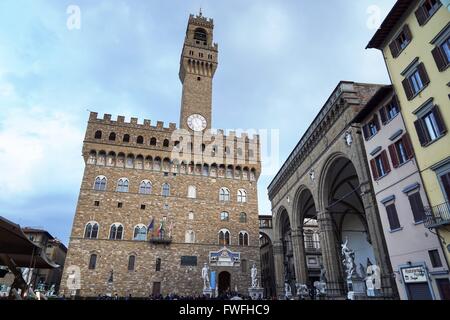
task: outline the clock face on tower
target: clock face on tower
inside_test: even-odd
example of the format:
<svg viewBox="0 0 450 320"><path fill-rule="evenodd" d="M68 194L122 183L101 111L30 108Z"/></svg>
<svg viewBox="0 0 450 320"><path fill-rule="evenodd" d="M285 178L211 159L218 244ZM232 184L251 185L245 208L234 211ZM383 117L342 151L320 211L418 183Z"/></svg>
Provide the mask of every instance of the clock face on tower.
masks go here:
<svg viewBox="0 0 450 320"><path fill-rule="evenodd" d="M189 116L187 120L187 123L190 129L191 129L198 132L203 131L207 126L207 122L205 118L202 115L198 114L194 114L190 116Z"/></svg>

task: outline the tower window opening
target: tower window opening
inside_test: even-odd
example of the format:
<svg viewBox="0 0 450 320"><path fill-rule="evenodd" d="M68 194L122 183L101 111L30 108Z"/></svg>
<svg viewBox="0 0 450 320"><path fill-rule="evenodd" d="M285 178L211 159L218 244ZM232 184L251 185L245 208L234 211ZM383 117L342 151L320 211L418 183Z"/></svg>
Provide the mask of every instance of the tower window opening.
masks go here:
<svg viewBox="0 0 450 320"><path fill-rule="evenodd" d="M202 28L197 28L194 32L194 39L197 40L202 41L204 44L207 40L207 32ZM198 41L197 43L199 43Z"/></svg>

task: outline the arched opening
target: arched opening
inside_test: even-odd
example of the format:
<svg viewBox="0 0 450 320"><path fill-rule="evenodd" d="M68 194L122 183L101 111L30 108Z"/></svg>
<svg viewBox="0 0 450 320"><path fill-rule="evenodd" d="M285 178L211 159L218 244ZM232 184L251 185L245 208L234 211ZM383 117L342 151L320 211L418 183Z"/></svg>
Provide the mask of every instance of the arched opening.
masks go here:
<svg viewBox="0 0 450 320"><path fill-rule="evenodd" d="M336 256L338 261L330 262L336 264L340 273L341 278L336 280L342 283L342 287L345 291L348 289L345 283L347 276L346 268L342 262L345 257L341 251L341 245L347 242L347 247L354 252L354 264L352 270L352 279L357 279L353 282L365 279L365 271L369 263L375 263L375 256L368 228L363 201L361 197L361 192L360 183L356 169L351 161L344 157L338 157L331 162L324 177L323 192L323 197L325 208L329 213L332 220L333 231L331 239L334 244L326 250L336 250Z"/></svg>
<svg viewBox="0 0 450 320"><path fill-rule="evenodd" d="M318 233L319 229L317 217L317 212L315 202L311 191L308 189L300 188L297 194L295 206L295 213L296 225L298 225L303 234L303 239L304 257L301 257L301 261L305 264L298 267L305 268L305 281L311 285L316 281L320 281L320 274L323 267L322 262L322 258L320 246L320 242Z"/></svg>
<svg viewBox="0 0 450 320"><path fill-rule="evenodd" d="M223 295L231 291L231 275L230 273L226 271L223 271L219 273L218 282L218 288L219 296L222 295Z"/></svg>

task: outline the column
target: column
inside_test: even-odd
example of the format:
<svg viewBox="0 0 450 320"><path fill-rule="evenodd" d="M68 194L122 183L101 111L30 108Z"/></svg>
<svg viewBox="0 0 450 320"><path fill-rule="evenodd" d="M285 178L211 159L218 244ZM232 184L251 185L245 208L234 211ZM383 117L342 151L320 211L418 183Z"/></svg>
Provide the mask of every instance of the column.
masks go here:
<svg viewBox="0 0 450 320"><path fill-rule="evenodd" d="M306 285L308 281L308 275L305 254L305 250L303 232L301 229L296 230L292 230L291 235L293 249L294 263L295 267L296 285Z"/></svg>
<svg viewBox="0 0 450 320"><path fill-rule="evenodd" d="M274 268L275 266L275 276L276 292L278 297L280 298L284 297L284 267L283 246L281 241L275 241L273 244Z"/></svg>
<svg viewBox="0 0 450 320"><path fill-rule="evenodd" d="M329 211L326 211L318 213L318 221L320 233L320 241L324 267L326 272L325 276L327 279L326 286L327 284L327 297L334 299L343 297L345 293L340 264L341 262L340 255L337 250L338 248L334 231L333 222Z"/></svg>
<svg viewBox="0 0 450 320"><path fill-rule="evenodd" d="M368 226L368 230L376 261L372 262L380 267L381 275L381 289L384 297L391 298L398 298L398 294L394 276L387 248L385 241L381 222L379 218L379 214L376 205L375 197L369 184L368 183L361 185L362 200L364 205L366 218Z"/></svg>

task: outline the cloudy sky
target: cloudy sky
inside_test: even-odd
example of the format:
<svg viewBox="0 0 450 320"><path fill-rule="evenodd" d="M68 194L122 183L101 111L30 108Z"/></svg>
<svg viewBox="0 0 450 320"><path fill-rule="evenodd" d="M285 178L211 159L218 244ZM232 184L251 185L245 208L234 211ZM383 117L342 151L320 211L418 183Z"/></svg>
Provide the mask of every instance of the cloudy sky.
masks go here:
<svg viewBox="0 0 450 320"><path fill-rule="evenodd" d="M178 79L179 59L189 14L197 12L202 6L204 15L215 19L215 42L219 43L219 67L215 77L213 99L213 127L221 128L279 129L279 153L271 156L282 164L340 80L376 83L385 83L389 81L381 55L378 51L364 49L380 20L385 17L396 0L244 0L97 0L46 1L34 0L1 0L0 5L0 178L0 214L21 225L45 228L67 244L74 214L84 166L81 151L89 110L116 115L174 122L178 121L181 96L181 84ZM267 198L267 187L276 172L266 167L259 183L260 214L270 213L270 204ZM80 29L67 27L69 15L67 10L70 5L77 5L81 14Z"/></svg>

